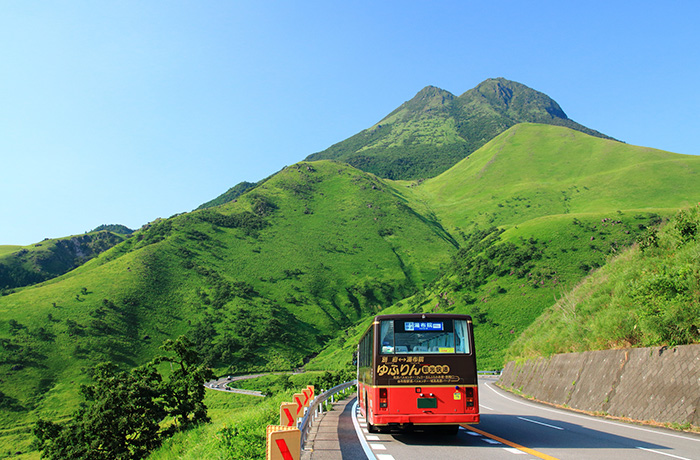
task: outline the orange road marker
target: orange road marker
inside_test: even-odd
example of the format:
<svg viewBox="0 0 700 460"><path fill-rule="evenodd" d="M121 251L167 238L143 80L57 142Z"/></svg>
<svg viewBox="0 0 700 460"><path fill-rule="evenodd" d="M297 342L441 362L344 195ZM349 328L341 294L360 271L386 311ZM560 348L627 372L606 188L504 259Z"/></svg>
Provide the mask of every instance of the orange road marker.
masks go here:
<svg viewBox="0 0 700 460"><path fill-rule="evenodd" d="M560 460L556 458L529 448L525 447L513 442L504 439L468 425L460 425L466 429L472 431L509 446L544 460Z"/></svg>

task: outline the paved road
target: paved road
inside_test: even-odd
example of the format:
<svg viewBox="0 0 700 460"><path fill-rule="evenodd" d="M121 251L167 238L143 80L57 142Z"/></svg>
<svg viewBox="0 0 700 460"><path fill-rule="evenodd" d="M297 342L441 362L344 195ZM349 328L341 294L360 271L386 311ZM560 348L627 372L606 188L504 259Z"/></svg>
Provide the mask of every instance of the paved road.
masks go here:
<svg viewBox="0 0 700 460"><path fill-rule="evenodd" d="M362 419L355 415L366 453L364 456L371 460L481 459L510 459L515 460L531 458L551 459L605 459L624 460L629 459L652 460L676 459L681 460L700 460L700 436L605 420L526 401L501 390L494 386L495 379L486 378L480 380L481 424L474 426L467 426L455 436L420 433L405 434L397 433L382 433L374 435L367 433ZM326 456L322 458L364 458L340 455L335 457ZM342 442L337 452L349 451L350 445L343 448ZM341 414L339 426L348 426ZM355 437L348 443L360 443L359 439ZM345 416L353 416L352 410ZM313 455L312 459L322 459Z"/></svg>
<svg viewBox="0 0 700 460"><path fill-rule="evenodd" d="M205 383L204 386L210 389L220 391L263 397L265 396L262 392L254 390L248 390L229 387L228 384L236 381L250 379L269 374L252 374L242 376L222 377L216 380L213 380Z"/></svg>

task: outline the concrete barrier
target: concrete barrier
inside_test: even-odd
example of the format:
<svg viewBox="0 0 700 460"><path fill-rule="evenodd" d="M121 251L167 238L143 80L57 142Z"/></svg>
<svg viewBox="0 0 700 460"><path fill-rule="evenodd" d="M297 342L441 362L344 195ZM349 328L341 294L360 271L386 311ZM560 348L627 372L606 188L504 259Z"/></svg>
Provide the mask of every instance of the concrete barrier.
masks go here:
<svg viewBox="0 0 700 460"><path fill-rule="evenodd" d="M700 425L700 345L685 345L671 348L663 347L597 351L554 355L548 358L538 358L517 362L511 362L506 365L499 381L500 385L507 389L513 389L540 400L587 411L607 413L614 416L627 417L637 420L652 420L658 422Z"/></svg>

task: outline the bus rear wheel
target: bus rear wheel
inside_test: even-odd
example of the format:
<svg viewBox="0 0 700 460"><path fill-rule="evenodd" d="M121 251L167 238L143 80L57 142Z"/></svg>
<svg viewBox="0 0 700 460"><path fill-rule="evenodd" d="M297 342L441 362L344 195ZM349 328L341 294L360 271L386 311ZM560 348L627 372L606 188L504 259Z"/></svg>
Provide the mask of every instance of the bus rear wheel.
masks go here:
<svg viewBox="0 0 700 460"><path fill-rule="evenodd" d="M366 393L365 394L365 416L366 420L367 430L370 433L379 433L379 429L374 425L373 425L369 422L370 418L370 413L368 409L368 405Z"/></svg>

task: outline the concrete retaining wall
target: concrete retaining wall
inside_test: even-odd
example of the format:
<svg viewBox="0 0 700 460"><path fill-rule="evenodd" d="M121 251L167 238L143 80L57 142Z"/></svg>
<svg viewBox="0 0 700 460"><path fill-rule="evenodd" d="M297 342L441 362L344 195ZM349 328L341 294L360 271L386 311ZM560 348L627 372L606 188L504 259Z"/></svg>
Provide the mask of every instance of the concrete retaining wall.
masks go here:
<svg viewBox="0 0 700 460"><path fill-rule="evenodd" d="M555 355L549 358L538 358L519 363L511 362L506 365L499 382L503 387L515 389L541 400L582 410L606 412L611 415L632 418L636 420L653 420L659 422L689 423L700 426L700 345L687 345L670 348L643 348L586 352Z"/></svg>

